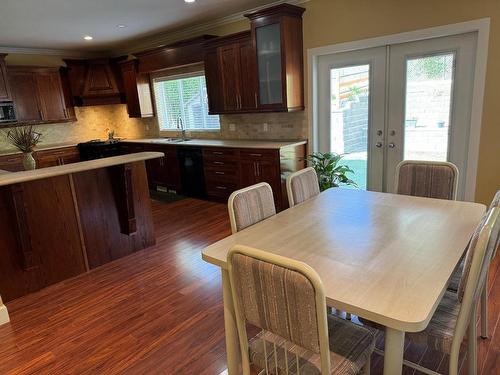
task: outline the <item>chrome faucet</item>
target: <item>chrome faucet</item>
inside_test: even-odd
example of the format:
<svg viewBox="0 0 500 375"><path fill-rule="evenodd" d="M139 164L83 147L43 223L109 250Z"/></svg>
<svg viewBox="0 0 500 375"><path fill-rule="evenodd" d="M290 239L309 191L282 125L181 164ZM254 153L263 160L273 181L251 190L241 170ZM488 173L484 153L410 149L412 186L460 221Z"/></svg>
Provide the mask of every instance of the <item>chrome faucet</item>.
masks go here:
<svg viewBox="0 0 500 375"><path fill-rule="evenodd" d="M181 138L183 139L181 140L186 140L186 131L184 127L182 118L180 116L177 120L177 129L180 129L182 134Z"/></svg>

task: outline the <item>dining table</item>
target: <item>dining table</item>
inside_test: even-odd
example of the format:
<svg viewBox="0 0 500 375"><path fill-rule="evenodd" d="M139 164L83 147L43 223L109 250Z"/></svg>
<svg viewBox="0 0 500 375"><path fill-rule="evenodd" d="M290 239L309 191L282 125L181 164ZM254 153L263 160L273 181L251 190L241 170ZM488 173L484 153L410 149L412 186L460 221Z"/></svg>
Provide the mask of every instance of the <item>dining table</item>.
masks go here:
<svg viewBox="0 0 500 375"><path fill-rule="evenodd" d="M402 374L405 332L417 332L425 330L447 288L450 278L466 249L470 238L487 207L478 203L409 196L344 188L331 188L306 201L206 247L202 252L202 259L221 268L227 357L229 375L239 374L241 370L241 358L233 303L227 267L227 253L234 245L244 245L304 262L316 270L324 286L327 306L356 315L385 327L384 375Z"/></svg>

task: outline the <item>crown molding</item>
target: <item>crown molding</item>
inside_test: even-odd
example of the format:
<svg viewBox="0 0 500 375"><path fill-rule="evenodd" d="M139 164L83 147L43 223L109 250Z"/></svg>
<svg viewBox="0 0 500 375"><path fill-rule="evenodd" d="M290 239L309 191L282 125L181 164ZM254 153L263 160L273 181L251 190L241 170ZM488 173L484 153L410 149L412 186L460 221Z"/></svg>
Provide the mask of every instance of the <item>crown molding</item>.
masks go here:
<svg viewBox="0 0 500 375"><path fill-rule="evenodd" d="M117 48L110 51L113 56L123 55L155 48L181 40L197 36L205 33L209 30L214 28L246 19L243 15L251 12L261 10L277 5L285 3L293 5L298 5L311 1L309 0L278 0L268 4L247 10L206 22L182 27L176 30L163 32L127 42L126 46Z"/></svg>
<svg viewBox="0 0 500 375"><path fill-rule="evenodd" d="M40 55L57 56L71 58L95 58L102 57L106 55L106 53L102 52L76 51L77 50L52 49L34 48L0 46L0 53L11 54L17 54Z"/></svg>

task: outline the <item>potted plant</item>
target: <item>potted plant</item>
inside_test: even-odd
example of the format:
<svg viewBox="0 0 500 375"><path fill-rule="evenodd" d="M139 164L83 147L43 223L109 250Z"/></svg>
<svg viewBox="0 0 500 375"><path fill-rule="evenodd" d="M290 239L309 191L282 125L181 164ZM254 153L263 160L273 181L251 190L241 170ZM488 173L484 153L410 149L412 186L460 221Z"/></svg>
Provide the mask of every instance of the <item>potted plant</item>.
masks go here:
<svg viewBox="0 0 500 375"><path fill-rule="evenodd" d="M17 127L12 129L7 132L7 138L13 146L14 146L23 153L23 165L25 170L34 170L36 167L36 163L33 154L34 149L40 140L41 134L35 131L34 127L31 125L24 127Z"/></svg>
<svg viewBox="0 0 500 375"><path fill-rule="evenodd" d="M315 170L317 174L321 192L332 187L337 187L343 185L357 187L357 184L346 175L349 173L355 173L347 165L343 165L340 163L343 157L343 155L328 152L326 153L317 152L310 155L307 160L311 163L311 165Z"/></svg>

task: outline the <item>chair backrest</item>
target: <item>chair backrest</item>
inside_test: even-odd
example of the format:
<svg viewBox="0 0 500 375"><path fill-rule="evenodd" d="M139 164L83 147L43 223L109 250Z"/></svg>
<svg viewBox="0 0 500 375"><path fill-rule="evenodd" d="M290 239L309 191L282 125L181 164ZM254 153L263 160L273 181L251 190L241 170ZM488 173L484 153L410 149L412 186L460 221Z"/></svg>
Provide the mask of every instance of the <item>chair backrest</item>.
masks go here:
<svg viewBox="0 0 500 375"><path fill-rule="evenodd" d="M490 205L490 208L499 207L500 207L500 189L495 195ZM497 250L500 246L500 235L497 235L496 241L490 245L494 247L493 249L492 260L496 255ZM497 221L496 226L493 230L494 233L498 233L500 230L500 221Z"/></svg>
<svg viewBox="0 0 500 375"><path fill-rule="evenodd" d="M309 199L320 194L319 184L317 175L315 169L311 167L308 167L289 175L286 181L286 184L289 206L292 207Z"/></svg>
<svg viewBox="0 0 500 375"><path fill-rule="evenodd" d="M242 230L267 218L276 214L272 189L268 183L261 183L233 192L230 196L228 202L228 208L231 225L232 233L235 233Z"/></svg>
<svg viewBox="0 0 500 375"><path fill-rule="evenodd" d="M398 194L444 199L455 200L457 195L459 174L458 168L452 163L448 162L403 160L396 168L395 191Z"/></svg>
<svg viewBox="0 0 500 375"><path fill-rule="evenodd" d="M498 224L500 212L500 207L495 207L488 210L487 214L483 218L470 242L467 254L466 265L468 260L470 264L465 281L462 286L462 294L460 298L461 304L453 338L450 356L450 374L458 373L458 360L460 348L462 341L469 324L475 324L475 314L477 302L479 298L485 283L492 256L493 248L490 243L495 235L494 228L498 228ZM497 231L496 236L499 236Z"/></svg>
<svg viewBox="0 0 500 375"><path fill-rule="evenodd" d="M237 245L228 252L228 268L243 361L245 369L248 365L248 341L246 331L247 323L275 334L300 347L320 355L321 374L330 374L330 357L327 322L325 292L321 281L318 275L311 267L304 263L252 248Z"/></svg>

